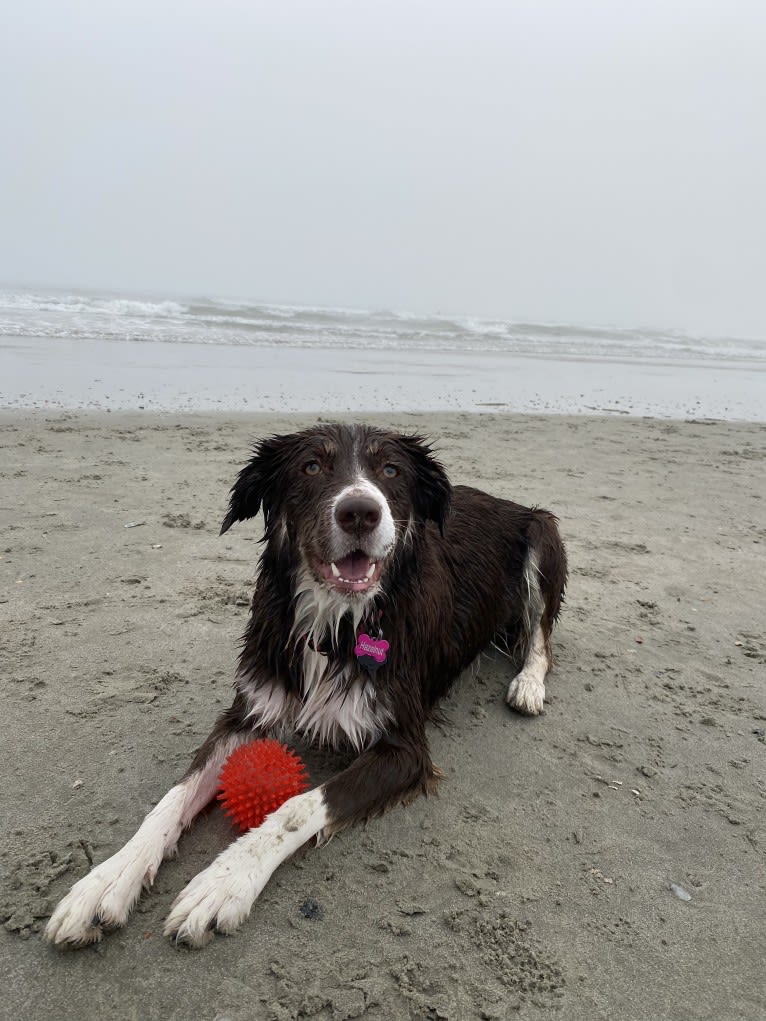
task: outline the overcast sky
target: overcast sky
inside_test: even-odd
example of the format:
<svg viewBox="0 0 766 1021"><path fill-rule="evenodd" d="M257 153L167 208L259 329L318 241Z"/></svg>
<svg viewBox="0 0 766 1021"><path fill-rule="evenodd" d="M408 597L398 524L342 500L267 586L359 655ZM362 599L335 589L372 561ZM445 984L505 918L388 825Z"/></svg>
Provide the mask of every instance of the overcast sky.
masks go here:
<svg viewBox="0 0 766 1021"><path fill-rule="evenodd" d="M511 319L657 326L766 337L766 6L762 0L497 0L304 0L183 0L130 0L26 0L5 14L0 53L0 283L92 288L173 296L230 296L266 301L470 314Z"/></svg>

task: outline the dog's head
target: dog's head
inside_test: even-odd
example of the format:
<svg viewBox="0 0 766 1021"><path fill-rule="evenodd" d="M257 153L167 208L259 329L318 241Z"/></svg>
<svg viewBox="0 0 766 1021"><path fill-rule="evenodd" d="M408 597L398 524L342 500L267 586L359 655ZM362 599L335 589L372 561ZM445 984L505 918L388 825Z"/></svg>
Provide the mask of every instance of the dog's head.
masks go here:
<svg viewBox="0 0 766 1021"><path fill-rule="evenodd" d="M252 518L263 507L266 542L294 544L316 581L348 597L373 595L396 549L429 519L442 530L450 505L451 487L443 467L434 457L428 444L419 437L387 432L366 426L322 425L298 433L271 437L259 443L250 462L242 469L231 491L230 504L220 532L225 533L235 521Z"/></svg>

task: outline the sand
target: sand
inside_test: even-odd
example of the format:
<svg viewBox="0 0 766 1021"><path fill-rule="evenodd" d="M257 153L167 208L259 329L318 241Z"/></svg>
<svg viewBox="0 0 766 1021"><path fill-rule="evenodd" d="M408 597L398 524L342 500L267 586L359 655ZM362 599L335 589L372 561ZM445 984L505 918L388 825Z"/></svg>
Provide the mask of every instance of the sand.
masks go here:
<svg viewBox="0 0 766 1021"><path fill-rule="evenodd" d="M668 418L711 417L724 420L761 421L766 417L766 361L699 361L651 357L631 361L612 356L603 358L532 356L480 351L271 347L215 344L98 340L76 338L0 336L0 408L15 409L185 412L281 412L343 414L430 412L601 414Z"/></svg>
<svg viewBox="0 0 766 1021"><path fill-rule="evenodd" d="M117 850L184 768L227 701L259 548L257 522L217 537L229 486L254 437L311 422L306 416L96 414L1 411L0 677L3 693L0 975L3 1019L65 1019L399 1019L547 1018L582 1019L756 1019L766 1016L764 859L766 854L766 628L764 427L756 424L616 418L394 414L386 422L432 435L454 479L557 511L571 557L571 579L544 716L520 719L503 704L509 665L497 655L483 656L446 704L449 723L431 733L434 759L448 776L439 799L422 800L300 856L277 872L241 931L198 952L177 948L160 934L172 898L232 837L217 807L198 822L123 930L80 952L55 952L38 935L53 904L89 866ZM333 770L333 756L314 753L307 760L317 781Z"/></svg>

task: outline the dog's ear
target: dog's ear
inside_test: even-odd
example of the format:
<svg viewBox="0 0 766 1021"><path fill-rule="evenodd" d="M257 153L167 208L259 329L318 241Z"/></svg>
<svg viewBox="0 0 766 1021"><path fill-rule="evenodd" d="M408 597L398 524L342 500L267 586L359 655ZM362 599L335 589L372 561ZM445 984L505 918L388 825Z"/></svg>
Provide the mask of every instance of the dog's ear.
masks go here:
<svg viewBox="0 0 766 1021"><path fill-rule="evenodd" d="M408 458L413 468L413 500L416 513L420 520L431 520L436 523L442 536L444 535L444 525L450 511L452 488L443 465L434 457L431 446L420 436L398 436L397 440Z"/></svg>
<svg viewBox="0 0 766 1021"><path fill-rule="evenodd" d="M260 441L255 448L253 457L239 473L230 493L229 509L222 523L220 534L226 533L234 522L249 519L255 516L263 505L264 520L267 530L275 510L279 488L278 481L285 464L292 436L274 436Z"/></svg>

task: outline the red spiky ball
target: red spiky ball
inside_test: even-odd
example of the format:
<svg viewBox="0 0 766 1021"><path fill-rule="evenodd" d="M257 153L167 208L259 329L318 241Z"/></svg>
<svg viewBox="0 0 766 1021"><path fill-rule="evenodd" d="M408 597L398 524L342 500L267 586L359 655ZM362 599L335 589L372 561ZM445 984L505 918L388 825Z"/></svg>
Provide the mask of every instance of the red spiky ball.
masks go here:
<svg viewBox="0 0 766 1021"><path fill-rule="evenodd" d="M238 747L226 760L219 777L220 792L217 796L223 810L243 832L260 825L266 817L291 797L304 791L309 787L306 767L298 755L279 741L272 739L261 739Z"/></svg>

